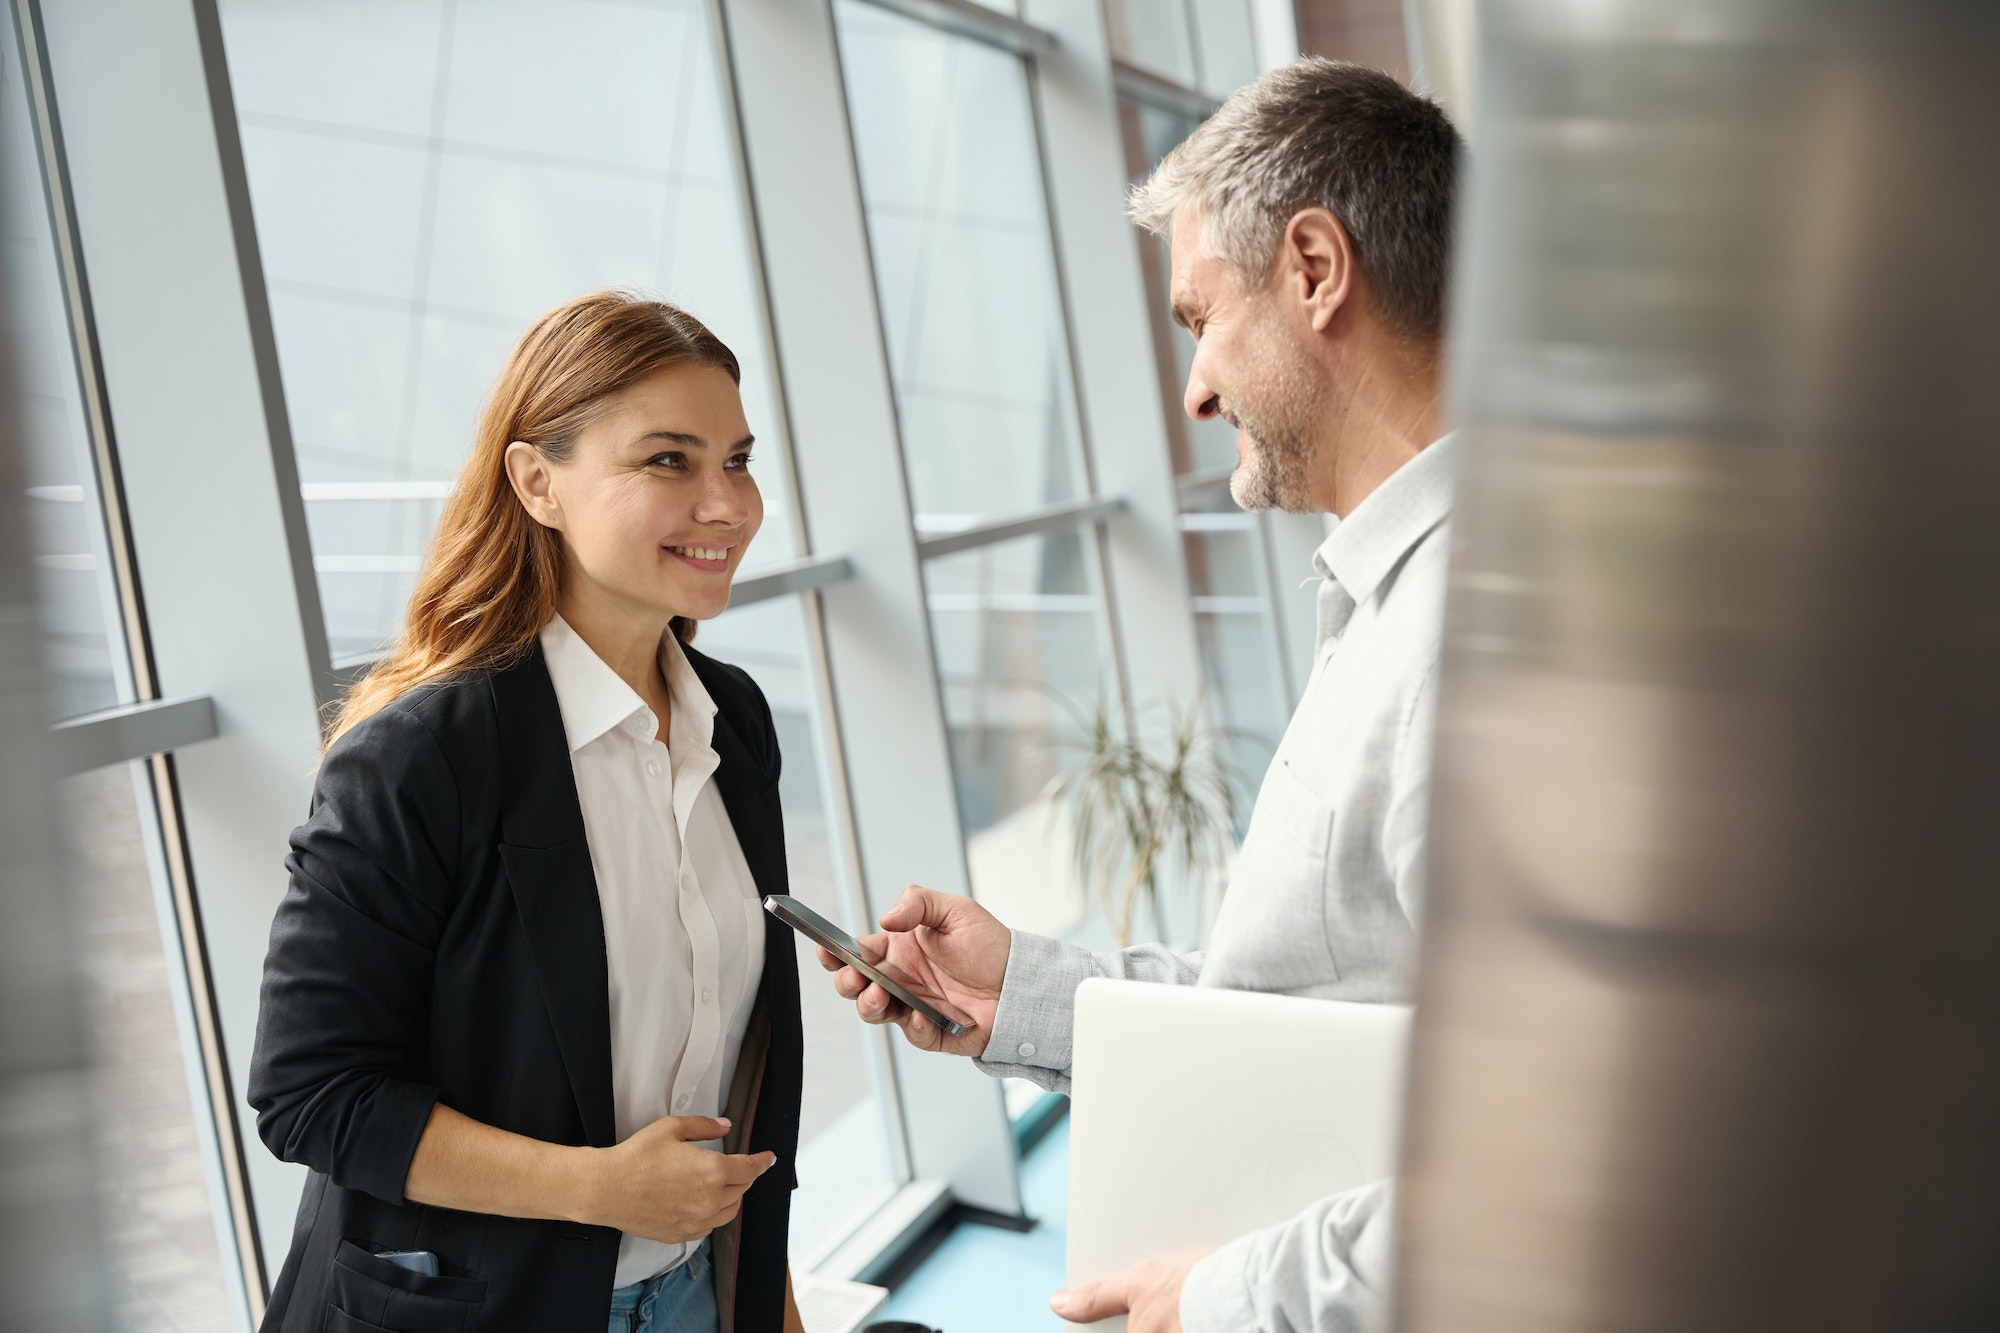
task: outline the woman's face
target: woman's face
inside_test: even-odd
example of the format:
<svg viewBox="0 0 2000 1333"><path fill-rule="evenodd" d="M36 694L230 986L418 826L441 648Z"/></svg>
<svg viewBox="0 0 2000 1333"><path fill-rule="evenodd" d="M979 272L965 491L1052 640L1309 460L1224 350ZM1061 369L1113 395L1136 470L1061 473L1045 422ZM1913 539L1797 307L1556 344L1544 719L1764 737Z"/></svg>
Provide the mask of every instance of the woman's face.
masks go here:
<svg viewBox="0 0 2000 1333"><path fill-rule="evenodd" d="M763 518L763 500L749 469L752 442L736 383L719 367L686 363L668 368L608 399L603 414L578 435L568 461L517 469L516 486L534 518L561 532L569 560L568 596L588 595L625 614L710 619L727 607L731 580Z"/></svg>

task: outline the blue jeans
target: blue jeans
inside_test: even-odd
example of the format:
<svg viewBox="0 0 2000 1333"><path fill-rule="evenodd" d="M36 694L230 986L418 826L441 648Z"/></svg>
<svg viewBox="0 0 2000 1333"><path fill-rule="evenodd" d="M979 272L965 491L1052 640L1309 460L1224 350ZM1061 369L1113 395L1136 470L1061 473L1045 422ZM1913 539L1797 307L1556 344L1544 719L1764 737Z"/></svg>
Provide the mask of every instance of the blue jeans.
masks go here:
<svg viewBox="0 0 2000 1333"><path fill-rule="evenodd" d="M713 1280L712 1244L706 1241L680 1265L652 1278L613 1291L607 1333L719 1333L719 1316Z"/></svg>

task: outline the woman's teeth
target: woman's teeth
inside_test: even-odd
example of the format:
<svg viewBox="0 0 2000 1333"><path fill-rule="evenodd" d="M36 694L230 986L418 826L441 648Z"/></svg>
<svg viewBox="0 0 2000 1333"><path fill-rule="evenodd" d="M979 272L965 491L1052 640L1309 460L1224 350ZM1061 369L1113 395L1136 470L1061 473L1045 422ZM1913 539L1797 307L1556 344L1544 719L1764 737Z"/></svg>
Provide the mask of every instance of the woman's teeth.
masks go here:
<svg viewBox="0 0 2000 1333"><path fill-rule="evenodd" d="M683 547L668 547L672 553L696 560L718 561L725 560L728 554L728 548Z"/></svg>

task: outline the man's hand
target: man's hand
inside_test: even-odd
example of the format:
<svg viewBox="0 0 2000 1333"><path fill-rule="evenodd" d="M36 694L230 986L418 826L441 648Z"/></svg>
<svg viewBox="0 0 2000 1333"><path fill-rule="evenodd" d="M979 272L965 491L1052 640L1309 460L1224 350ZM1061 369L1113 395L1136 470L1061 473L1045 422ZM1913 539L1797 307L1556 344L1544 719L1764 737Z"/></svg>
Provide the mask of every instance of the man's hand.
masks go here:
<svg viewBox="0 0 2000 1333"><path fill-rule="evenodd" d="M1184 1281L1201 1256L1194 1256L1176 1260L1146 1260L1113 1276L1056 1293L1049 1302L1054 1313L1072 1323L1091 1323L1121 1314L1129 1314L1128 1333L1181 1333L1180 1300Z"/></svg>
<svg viewBox="0 0 2000 1333"><path fill-rule="evenodd" d="M977 1057L985 1050L993 1025L1011 946L1011 931L969 898L938 893L912 884L881 920L882 932L861 937L858 941L869 954L909 978L918 990L973 1019L974 1027L958 1037L947 1037L938 1027L824 949L817 950L820 964L833 974L837 993L855 1002L859 1017L872 1024L894 1023L902 1028L911 1044L921 1049Z"/></svg>

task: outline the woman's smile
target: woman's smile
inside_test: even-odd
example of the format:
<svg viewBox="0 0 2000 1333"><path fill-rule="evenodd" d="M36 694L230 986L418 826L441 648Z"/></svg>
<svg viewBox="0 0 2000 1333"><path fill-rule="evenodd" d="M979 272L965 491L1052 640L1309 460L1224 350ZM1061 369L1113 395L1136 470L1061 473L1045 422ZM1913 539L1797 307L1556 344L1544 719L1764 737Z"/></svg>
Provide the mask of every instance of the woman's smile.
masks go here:
<svg viewBox="0 0 2000 1333"><path fill-rule="evenodd" d="M666 551L690 566L703 572L718 573L728 573L730 559L735 543L716 546L690 545L664 547Z"/></svg>

